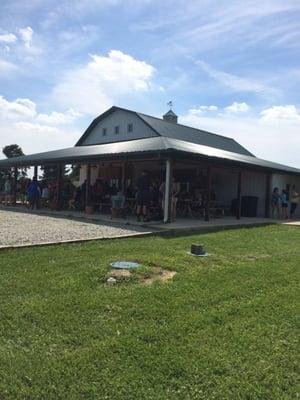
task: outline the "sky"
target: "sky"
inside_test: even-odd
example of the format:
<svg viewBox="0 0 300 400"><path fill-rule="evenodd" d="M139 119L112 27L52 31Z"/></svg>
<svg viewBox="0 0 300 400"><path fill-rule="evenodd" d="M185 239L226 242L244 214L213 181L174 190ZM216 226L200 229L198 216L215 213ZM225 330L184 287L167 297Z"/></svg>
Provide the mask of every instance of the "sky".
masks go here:
<svg viewBox="0 0 300 400"><path fill-rule="evenodd" d="M171 100L180 123L234 138L258 157L300 168L300 0L164 0L25 0L1 0L0 5L0 148L16 142L26 154L73 146L93 119L113 105L160 117L168 110L167 103Z"/></svg>

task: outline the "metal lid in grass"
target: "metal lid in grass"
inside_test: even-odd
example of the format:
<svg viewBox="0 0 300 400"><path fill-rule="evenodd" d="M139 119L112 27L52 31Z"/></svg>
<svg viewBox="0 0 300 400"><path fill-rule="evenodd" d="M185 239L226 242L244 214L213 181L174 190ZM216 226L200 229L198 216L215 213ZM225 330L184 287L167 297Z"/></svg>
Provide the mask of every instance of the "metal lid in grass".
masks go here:
<svg viewBox="0 0 300 400"><path fill-rule="evenodd" d="M110 264L112 268L119 269L135 269L141 266L140 264L136 262L124 261L117 261Z"/></svg>

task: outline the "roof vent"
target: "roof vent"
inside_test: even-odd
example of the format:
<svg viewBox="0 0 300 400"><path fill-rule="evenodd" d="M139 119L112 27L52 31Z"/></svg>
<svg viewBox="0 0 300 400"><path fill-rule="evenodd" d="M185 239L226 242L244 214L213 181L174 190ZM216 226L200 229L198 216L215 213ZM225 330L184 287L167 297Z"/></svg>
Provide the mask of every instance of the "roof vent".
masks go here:
<svg viewBox="0 0 300 400"><path fill-rule="evenodd" d="M172 111L172 105L173 107L172 101L171 101L166 104L170 107L170 109L167 113L163 115L163 119L166 121L174 123L176 123L178 122L178 118L176 114Z"/></svg>

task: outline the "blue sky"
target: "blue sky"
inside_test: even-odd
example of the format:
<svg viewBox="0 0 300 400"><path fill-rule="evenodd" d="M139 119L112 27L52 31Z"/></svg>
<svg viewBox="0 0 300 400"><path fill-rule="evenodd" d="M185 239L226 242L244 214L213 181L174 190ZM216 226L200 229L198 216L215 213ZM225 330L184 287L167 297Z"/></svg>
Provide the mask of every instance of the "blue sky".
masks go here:
<svg viewBox="0 0 300 400"><path fill-rule="evenodd" d="M93 119L113 104L158 116L167 111L167 101L172 100L180 122L228 136L233 137L259 157L300 167L300 0L193 1L105 0L29 0L22 2L15 0L3 0L0 4L0 146L17 142L28 153L72 146Z"/></svg>

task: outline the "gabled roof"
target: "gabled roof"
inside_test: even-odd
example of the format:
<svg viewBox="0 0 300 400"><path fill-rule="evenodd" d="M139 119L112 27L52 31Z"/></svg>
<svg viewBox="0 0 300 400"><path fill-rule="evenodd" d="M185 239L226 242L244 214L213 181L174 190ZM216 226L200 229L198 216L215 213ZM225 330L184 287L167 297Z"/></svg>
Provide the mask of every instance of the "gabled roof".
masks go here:
<svg viewBox="0 0 300 400"><path fill-rule="evenodd" d="M251 156L255 156L233 139L198 129L179 124L177 124L154 117L139 113L137 113L146 123L152 127L152 129L159 133L160 136L181 140L201 145L209 146L228 151L241 154Z"/></svg>
<svg viewBox="0 0 300 400"><path fill-rule="evenodd" d="M37 165L60 163L71 164L70 163L103 160L116 159L127 159L147 155L151 155L180 156L218 162L219 164L228 163L232 165L262 170L270 172L288 173L300 176L300 169L295 168L264 160L251 156L243 155L203 145L198 145L184 141L163 137L149 138L97 145L81 146L73 147L59 150L0 160L0 168L7 168L15 166L19 167Z"/></svg>
<svg viewBox="0 0 300 400"><path fill-rule="evenodd" d="M99 122L117 110L125 111L134 114L141 119L159 136L167 137L201 145L209 146L236 153L255 157L255 156L238 143L234 139L198 129L179 124L176 124L165 120L119 107L114 106L93 120L93 121L84 133L75 146L82 146L87 137Z"/></svg>

